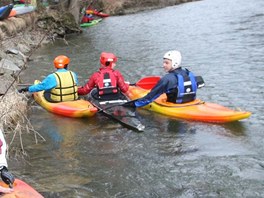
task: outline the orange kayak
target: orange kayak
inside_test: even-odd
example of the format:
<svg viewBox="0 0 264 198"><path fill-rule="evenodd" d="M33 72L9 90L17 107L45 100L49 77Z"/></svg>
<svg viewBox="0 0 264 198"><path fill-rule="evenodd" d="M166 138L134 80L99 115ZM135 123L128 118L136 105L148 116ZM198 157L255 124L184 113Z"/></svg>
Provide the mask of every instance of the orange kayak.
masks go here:
<svg viewBox="0 0 264 198"><path fill-rule="evenodd" d="M45 198L34 189L30 186L24 182L18 179L15 179L15 181L13 185L13 190L15 190L11 193L4 194L0 194L0 197L3 198ZM8 188L8 184L7 186L4 182L0 181L0 186Z"/></svg>
<svg viewBox="0 0 264 198"><path fill-rule="evenodd" d="M143 107L144 108L158 113L177 118L181 119L199 121L206 122L223 123L236 121L247 118L252 114L246 111L239 111L233 110L228 108L214 103L210 103L202 101L198 99L194 101L188 103L180 104L171 103L166 101L167 98L165 94L163 94L153 102ZM130 86L127 96L132 100L145 96L149 91L135 86Z"/></svg>
<svg viewBox="0 0 264 198"><path fill-rule="evenodd" d="M39 91L41 92L37 92L33 93L33 96L36 102L41 106L48 111L53 113L56 114L68 117L72 117L76 118L83 117L92 117L98 110L97 108L93 106L90 102L82 99L74 101L61 102L57 103L52 103L47 101L44 97L44 91ZM35 84L40 83L36 79Z"/></svg>
<svg viewBox="0 0 264 198"><path fill-rule="evenodd" d="M35 11L36 7L29 5L20 5L22 6L15 7L12 9L9 15L9 17L17 16L18 15L25 14Z"/></svg>

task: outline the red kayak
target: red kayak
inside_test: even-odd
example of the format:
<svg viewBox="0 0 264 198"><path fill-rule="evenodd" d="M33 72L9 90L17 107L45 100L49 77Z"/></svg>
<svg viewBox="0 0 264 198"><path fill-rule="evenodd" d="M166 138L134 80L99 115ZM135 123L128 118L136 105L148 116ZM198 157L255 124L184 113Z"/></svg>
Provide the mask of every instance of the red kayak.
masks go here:
<svg viewBox="0 0 264 198"><path fill-rule="evenodd" d="M86 14L91 14L101 17L108 17L111 15L101 12L102 11L98 11L95 9L88 9L87 11L86 9Z"/></svg>
<svg viewBox="0 0 264 198"><path fill-rule="evenodd" d="M7 17L11 14L10 13L13 8L13 4L11 4L4 6L0 7L0 20L5 20L3 19L9 18Z"/></svg>
<svg viewBox="0 0 264 198"><path fill-rule="evenodd" d="M24 182L18 179L15 179L15 181L13 185L13 190L15 190L11 193L1 194L0 192L0 197L3 198L45 198L34 189L30 186ZM0 186L8 188L8 185L1 181L0 182Z"/></svg>

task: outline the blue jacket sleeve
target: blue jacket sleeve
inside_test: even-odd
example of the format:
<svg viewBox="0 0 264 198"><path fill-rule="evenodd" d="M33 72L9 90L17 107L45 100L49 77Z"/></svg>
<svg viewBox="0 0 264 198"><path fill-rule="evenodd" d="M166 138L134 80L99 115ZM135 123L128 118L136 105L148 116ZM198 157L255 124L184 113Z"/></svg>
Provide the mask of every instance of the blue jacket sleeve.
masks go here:
<svg viewBox="0 0 264 198"><path fill-rule="evenodd" d="M166 92L167 84L167 80L164 78L162 78L157 84L147 95L142 98L139 99L135 101L135 106L137 107L141 107L146 105L152 102L156 99L162 94Z"/></svg>
<svg viewBox="0 0 264 198"><path fill-rule="evenodd" d="M76 73L74 72L73 71L74 78L77 86L79 83L78 82L78 78Z"/></svg>
<svg viewBox="0 0 264 198"><path fill-rule="evenodd" d="M49 74L42 82L36 85L33 85L29 87L29 92L36 92L45 90L49 90L55 88L57 85L56 79L54 75L55 74Z"/></svg>

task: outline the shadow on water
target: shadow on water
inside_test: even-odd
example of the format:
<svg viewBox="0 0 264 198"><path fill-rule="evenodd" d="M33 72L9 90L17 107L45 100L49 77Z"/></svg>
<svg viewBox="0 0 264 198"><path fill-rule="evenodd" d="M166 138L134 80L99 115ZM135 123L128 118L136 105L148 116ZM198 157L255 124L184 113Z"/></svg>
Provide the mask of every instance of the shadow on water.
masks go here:
<svg viewBox="0 0 264 198"><path fill-rule="evenodd" d="M159 128L160 132L176 133L176 136L179 136L182 134L189 133L195 133L196 131L195 127L204 128L205 130L212 127L217 128L222 130L216 130L216 134L230 136L244 136L247 129L245 125L244 126L244 121L238 121L226 123L209 123L205 122L189 121L175 118L171 118L157 113L150 112L146 110L141 110L140 113L141 113L141 117L145 117L146 120L143 120L143 122L148 122L150 119L154 126L158 128ZM151 127L155 127L153 126L148 126Z"/></svg>

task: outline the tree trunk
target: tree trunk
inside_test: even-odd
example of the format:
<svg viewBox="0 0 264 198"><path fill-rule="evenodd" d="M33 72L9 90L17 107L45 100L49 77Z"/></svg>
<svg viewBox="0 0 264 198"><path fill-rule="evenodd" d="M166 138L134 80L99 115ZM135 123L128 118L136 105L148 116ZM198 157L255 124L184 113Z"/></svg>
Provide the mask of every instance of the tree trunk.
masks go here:
<svg viewBox="0 0 264 198"><path fill-rule="evenodd" d="M73 15L76 23L79 24L80 19L80 15L81 5L82 5L80 0L69 0L68 3L69 7L68 8L69 12Z"/></svg>

